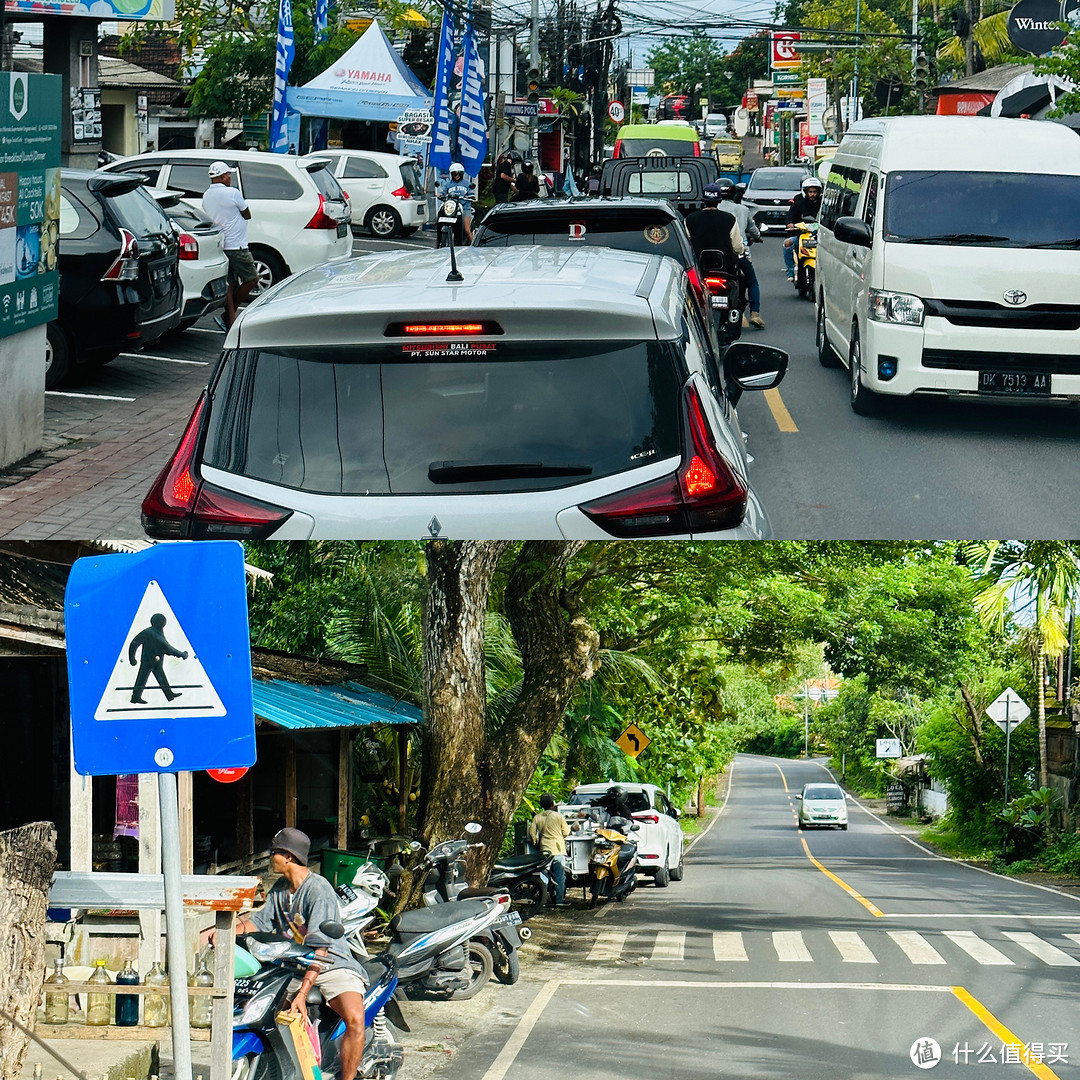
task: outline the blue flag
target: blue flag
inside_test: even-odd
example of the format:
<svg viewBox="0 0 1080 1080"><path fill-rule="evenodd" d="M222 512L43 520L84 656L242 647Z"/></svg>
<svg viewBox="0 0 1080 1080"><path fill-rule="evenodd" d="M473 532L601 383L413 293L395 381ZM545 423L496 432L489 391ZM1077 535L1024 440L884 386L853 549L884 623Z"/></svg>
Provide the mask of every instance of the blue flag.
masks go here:
<svg viewBox="0 0 1080 1080"><path fill-rule="evenodd" d="M447 169L452 162L451 115L449 101L449 93L453 72L455 48L453 19L451 6L447 4L443 17L437 58L433 108L434 122L428 165L441 169Z"/></svg>
<svg viewBox="0 0 1080 1080"><path fill-rule="evenodd" d="M279 0L279 23L276 52L273 103L270 127L269 148L272 152L285 153L289 150L287 128L285 121L286 101L286 87L295 49L291 0Z"/></svg>
<svg viewBox="0 0 1080 1080"><path fill-rule="evenodd" d="M327 35L328 13L329 0L316 0L314 19L314 40L316 44L326 39Z"/></svg>
<svg viewBox="0 0 1080 1080"><path fill-rule="evenodd" d="M468 175L474 177L479 173L485 157L487 146L487 129L483 82L473 28L469 25L464 38L464 53L461 106L458 136L458 146L461 161Z"/></svg>

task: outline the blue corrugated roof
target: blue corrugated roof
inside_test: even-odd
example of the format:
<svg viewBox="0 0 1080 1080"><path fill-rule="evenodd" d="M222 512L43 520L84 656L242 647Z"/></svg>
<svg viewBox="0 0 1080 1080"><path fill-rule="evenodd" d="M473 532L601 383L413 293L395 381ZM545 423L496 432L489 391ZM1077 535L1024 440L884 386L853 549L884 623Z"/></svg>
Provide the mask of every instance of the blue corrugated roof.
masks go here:
<svg viewBox="0 0 1080 1080"><path fill-rule="evenodd" d="M287 681L254 679L253 686L255 715L284 729L330 729L382 724L402 725L418 723L422 720L421 710L410 704L400 701L355 682L318 686Z"/></svg>

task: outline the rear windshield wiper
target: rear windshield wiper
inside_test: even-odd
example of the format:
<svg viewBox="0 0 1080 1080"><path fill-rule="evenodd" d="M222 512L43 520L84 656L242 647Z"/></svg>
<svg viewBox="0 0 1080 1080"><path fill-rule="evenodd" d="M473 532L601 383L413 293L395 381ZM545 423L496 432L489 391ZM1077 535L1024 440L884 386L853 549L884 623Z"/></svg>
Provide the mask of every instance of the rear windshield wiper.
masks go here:
<svg viewBox="0 0 1080 1080"><path fill-rule="evenodd" d="M970 242L974 243L985 242L1008 242L1011 238L1007 236L979 233L951 233L903 238L903 242L912 243L959 242Z"/></svg>
<svg viewBox="0 0 1080 1080"><path fill-rule="evenodd" d="M536 462L495 462L440 461L429 463L428 479L435 484L462 483L508 479L552 477L563 476L586 476L592 474L592 468L585 465Z"/></svg>
<svg viewBox="0 0 1080 1080"><path fill-rule="evenodd" d="M1080 237L1076 238L1064 239L1034 243L1023 245L1030 248L1080 248Z"/></svg>

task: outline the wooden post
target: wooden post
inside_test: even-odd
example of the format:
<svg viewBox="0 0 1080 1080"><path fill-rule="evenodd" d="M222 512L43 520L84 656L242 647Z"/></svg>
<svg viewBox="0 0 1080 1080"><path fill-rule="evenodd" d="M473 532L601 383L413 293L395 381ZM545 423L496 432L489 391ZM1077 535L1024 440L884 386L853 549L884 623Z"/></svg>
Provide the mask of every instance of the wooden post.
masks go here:
<svg viewBox="0 0 1080 1080"><path fill-rule="evenodd" d="M79 775L74 769L73 746L70 752L71 765L70 770L70 802L69 813L70 835L69 869L76 872L92 872L92 777Z"/></svg>
<svg viewBox="0 0 1080 1080"><path fill-rule="evenodd" d="M401 835L405 835L407 822L408 794L408 751L409 729L406 725L397 725L399 759L398 764L399 809L399 831Z"/></svg>
<svg viewBox="0 0 1080 1080"><path fill-rule="evenodd" d="M214 975L214 989L224 988L228 993L223 997L214 997L211 1020L211 1067L210 1080L230 1080L232 1073L232 1021L234 1002L234 969L235 913L231 911L217 911L215 922Z"/></svg>
<svg viewBox="0 0 1080 1080"><path fill-rule="evenodd" d="M347 849L349 827L351 823L352 798L351 767L353 731L343 728L339 733L338 778L338 801L337 848L343 850Z"/></svg>
<svg viewBox="0 0 1080 1080"><path fill-rule="evenodd" d="M193 874L194 823L193 816L193 788L191 772L182 772L177 774L178 780L181 874Z"/></svg>
<svg viewBox="0 0 1080 1080"><path fill-rule="evenodd" d="M287 827L296 827L297 813L297 752L295 735L289 733L286 738L285 801L285 823Z"/></svg>
<svg viewBox="0 0 1080 1080"><path fill-rule="evenodd" d="M140 774L138 794L139 806L139 874L162 874L161 857L160 822L156 774ZM140 976L144 977L154 963L161 959L162 912L156 909L143 909L139 911L140 938L138 960Z"/></svg>

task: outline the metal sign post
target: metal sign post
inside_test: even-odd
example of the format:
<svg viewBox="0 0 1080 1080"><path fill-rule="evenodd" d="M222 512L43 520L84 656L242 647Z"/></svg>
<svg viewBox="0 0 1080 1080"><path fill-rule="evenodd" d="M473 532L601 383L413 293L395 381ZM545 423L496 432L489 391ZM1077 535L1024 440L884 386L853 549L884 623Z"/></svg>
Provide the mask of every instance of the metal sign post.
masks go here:
<svg viewBox="0 0 1080 1080"><path fill-rule="evenodd" d="M1011 729L1024 721L1030 713L1029 707L1012 688L1008 688L986 709L986 714L991 717L1006 734L1006 752L1004 794L1004 801L1007 806L1009 799L1009 782L1011 739Z"/></svg>
<svg viewBox="0 0 1080 1080"><path fill-rule="evenodd" d="M158 775L158 780L166 922L166 946L172 1014L172 1048L176 1080L191 1080L192 1068L187 987L183 906L181 882L180 841L177 774L164 772Z"/></svg>

